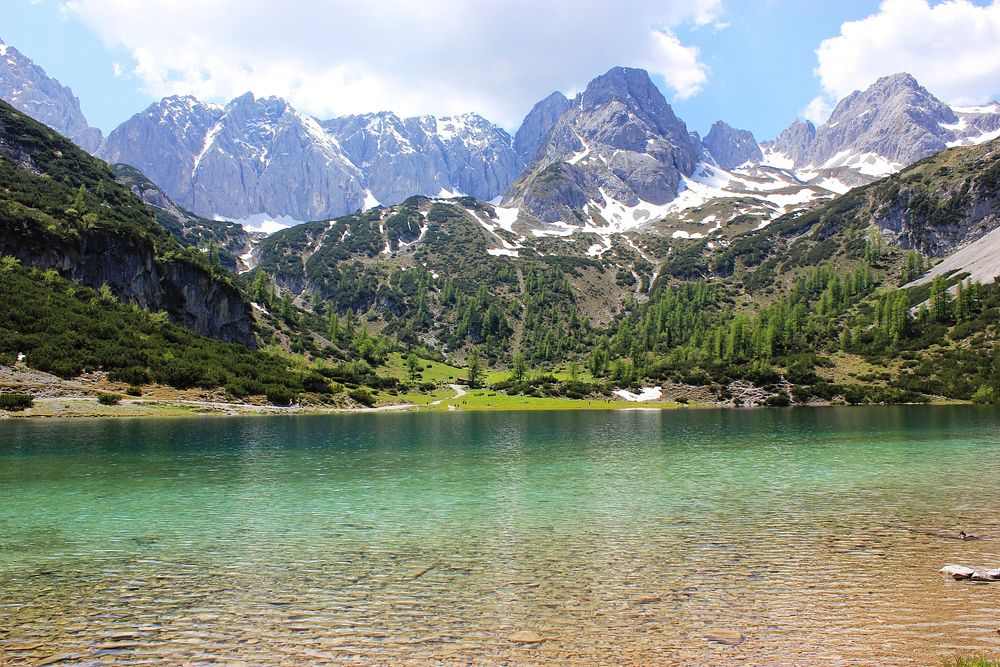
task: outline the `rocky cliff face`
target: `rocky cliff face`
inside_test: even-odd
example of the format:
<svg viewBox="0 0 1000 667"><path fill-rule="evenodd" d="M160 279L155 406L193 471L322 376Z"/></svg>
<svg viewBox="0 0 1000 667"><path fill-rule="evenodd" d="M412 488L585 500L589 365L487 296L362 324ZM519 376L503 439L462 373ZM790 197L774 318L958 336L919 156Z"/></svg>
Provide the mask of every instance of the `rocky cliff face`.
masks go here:
<svg viewBox="0 0 1000 667"><path fill-rule="evenodd" d="M67 278L96 288L107 282L118 298L150 310L164 310L176 321L203 335L255 347L254 321L251 307L232 284L215 276L200 256L188 254L156 221L154 215L128 189L116 183L107 165L81 151L73 143L0 101L0 180L10 186L0 189L0 255L13 255L25 265L45 270L54 268Z"/></svg>
<svg viewBox="0 0 1000 667"><path fill-rule="evenodd" d="M25 265L44 270L55 269L64 277L95 288L107 283L120 300L135 303L146 310L167 312L173 320L202 335L222 340L235 342L252 348L256 347L251 308L235 288L214 278L203 268L182 260L161 261L156 259L151 244L142 240L101 231L84 235L75 243L51 243L41 252L24 243L22 238L6 228L0 226L0 255L13 255Z"/></svg>
<svg viewBox="0 0 1000 667"><path fill-rule="evenodd" d="M901 247L916 249L929 256L942 257L979 239L1000 226L1000 139L982 145L944 153L926 162L920 162L909 169L871 186L868 191L868 208L871 222L877 225L886 237Z"/></svg>
<svg viewBox="0 0 1000 667"><path fill-rule="evenodd" d="M0 97L16 108L49 126L70 139L89 152L95 153L100 147L104 138L100 130L90 127L81 110L79 99L74 95L72 90L46 74L44 70L36 65L15 48L0 41Z"/></svg>
<svg viewBox="0 0 1000 667"><path fill-rule="evenodd" d="M815 139L816 129L812 122L797 120L782 132L770 145L771 149L786 156L795 164L806 164L811 147Z"/></svg>
<svg viewBox="0 0 1000 667"><path fill-rule="evenodd" d="M222 107L204 104L192 98L167 98L137 115L112 132L100 155L107 160L134 165L156 182L180 205L204 217L222 216L240 218L257 213L313 220L342 214L363 207L366 197L362 175L344 154L335 140L314 120L300 114L279 98L256 99L249 93Z"/></svg>
<svg viewBox="0 0 1000 667"><path fill-rule="evenodd" d="M591 204L597 209L612 206L634 207L644 204L663 205L676 197L682 178L693 172L698 159L697 149L683 122L677 117L643 69L615 68L591 82L552 126L529 171L512 189L504 200L508 205L522 207L541 220L574 224L587 220L582 210Z"/></svg>
<svg viewBox="0 0 1000 667"><path fill-rule="evenodd" d="M554 92L534 106L525 118L515 135L513 147L525 165L530 165L538 154L544 144L550 131L572 104L561 92Z"/></svg>
<svg viewBox="0 0 1000 667"><path fill-rule="evenodd" d="M503 194L524 168L507 133L475 113L439 119L430 116L402 118L388 112L350 116L319 122L300 113L279 98L256 99L249 93L223 107L203 103L191 97L169 97L131 118L110 134L100 156L111 162L133 165L162 187L179 205L203 217L243 218L258 213L308 220L330 218L379 204L393 204L415 194L435 196L461 193L488 200Z"/></svg>
<svg viewBox="0 0 1000 667"><path fill-rule="evenodd" d="M748 162L758 163L764 158L759 145L751 132L733 128L722 121L716 121L702 143L718 164L727 169L732 169Z"/></svg>
<svg viewBox="0 0 1000 667"><path fill-rule="evenodd" d="M507 133L477 114L472 113L438 119L432 116L401 118L389 111L343 117L321 122L322 127L333 136L350 159L363 173L365 185L377 201L384 205L396 204L413 195L446 196L459 193L487 200L503 194L525 166L512 147L512 140Z"/></svg>

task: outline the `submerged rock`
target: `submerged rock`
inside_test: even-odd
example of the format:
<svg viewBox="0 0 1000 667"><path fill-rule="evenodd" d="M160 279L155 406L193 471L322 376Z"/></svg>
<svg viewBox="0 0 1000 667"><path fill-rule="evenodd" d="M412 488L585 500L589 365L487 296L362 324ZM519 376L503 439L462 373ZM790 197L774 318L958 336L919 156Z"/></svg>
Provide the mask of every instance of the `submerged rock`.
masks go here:
<svg viewBox="0 0 1000 667"><path fill-rule="evenodd" d="M978 570L960 565L948 564L938 571L957 580L968 580L986 582L1000 581L1000 569Z"/></svg>
<svg viewBox="0 0 1000 667"><path fill-rule="evenodd" d="M724 630L709 632L704 635L709 642L731 646L735 646L741 644L745 639L744 635L738 631Z"/></svg>
<svg viewBox="0 0 1000 667"><path fill-rule="evenodd" d="M509 640L516 643L529 644L535 644L543 642L547 639L531 631L519 631L509 636Z"/></svg>

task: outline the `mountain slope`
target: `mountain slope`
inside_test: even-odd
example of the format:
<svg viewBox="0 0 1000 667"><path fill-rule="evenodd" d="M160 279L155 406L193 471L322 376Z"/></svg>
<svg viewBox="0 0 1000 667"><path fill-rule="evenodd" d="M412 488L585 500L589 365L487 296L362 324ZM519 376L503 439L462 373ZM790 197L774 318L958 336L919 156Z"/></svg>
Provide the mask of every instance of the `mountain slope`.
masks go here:
<svg viewBox="0 0 1000 667"><path fill-rule="evenodd" d="M29 267L57 270L64 277L96 288L106 283L118 298L136 303L147 310L164 310L176 321L201 334L250 346L256 345L251 307L223 274L216 272L200 252L185 249L155 221L153 213L126 188L116 183L108 165L84 153L72 143L7 104L0 101L0 181L5 185L0 191L0 254L12 255Z"/></svg>
<svg viewBox="0 0 1000 667"><path fill-rule="evenodd" d="M80 102L69 87L64 86L57 80L48 76L44 70L13 47L0 40L0 97L16 108L49 126L72 140L90 153L96 152L104 141L100 130L90 127L80 108Z"/></svg>
<svg viewBox="0 0 1000 667"><path fill-rule="evenodd" d="M255 237L239 223L201 218L180 207L160 188L132 166L116 163L111 168L117 182L127 187L154 212L158 223L175 237L183 245L209 254L211 260L217 261L227 270L235 273L249 269Z"/></svg>

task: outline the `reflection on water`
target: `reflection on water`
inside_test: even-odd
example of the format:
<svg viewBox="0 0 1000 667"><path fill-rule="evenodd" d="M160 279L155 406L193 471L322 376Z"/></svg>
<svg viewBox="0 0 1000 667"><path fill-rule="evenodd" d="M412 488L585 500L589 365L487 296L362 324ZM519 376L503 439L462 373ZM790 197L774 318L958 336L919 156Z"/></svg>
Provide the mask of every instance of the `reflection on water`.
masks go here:
<svg viewBox="0 0 1000 667"><path fill-rule="evenodd" d="M1000 586L946 582L935 571L947 562L1000 566L1000 412L970 406L736 411L391 414L281 418L3 422L0 433L0 664L35 664L50 658L85 664L163 662L331 663L622 664L934 664L958 650L1000 650ZM934 531L961 529L990 539L962 541Z"/></svg>

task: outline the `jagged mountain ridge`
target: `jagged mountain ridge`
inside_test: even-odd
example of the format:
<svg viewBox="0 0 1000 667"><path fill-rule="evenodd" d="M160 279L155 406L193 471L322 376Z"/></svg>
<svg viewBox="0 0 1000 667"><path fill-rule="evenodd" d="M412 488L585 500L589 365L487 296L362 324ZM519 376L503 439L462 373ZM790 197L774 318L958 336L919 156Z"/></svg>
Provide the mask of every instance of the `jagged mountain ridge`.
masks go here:
<svg viewBox="0 0 1000 667"><path fill-rule="evenodd" d="M0 97L13 106L71 139L85 150L93 154L99 149L103 141L103 136L100 130L90 127L81 109L79 100L70 88L62 85L59 81L48 76L44 70L15 48L0 41Z"/></svg>
<svg viewBox="0 0 1000 667"><path fill-rule="evenodd" d="M128 120L110 134L100 156L110 161L132 164L157 183L179 204L204 217L244 218L259 213L308 220L333 217L380 204L395 204L411 195L468 194L487 200L502 194L523 167L506 132L475 113L440 119L429 116L403 119L389 112L344 117L320 122L295 110L281 98L256 98L249 93L223 106L203 103L192 97L167 97Z"/></svg>
<svg viewBox="0 0 1000 667"><path fill-rule="evenodd" d="M1000 135L1000 104L995 102L982 107L952 108L942 102L923 87L910 74L901 73L880 78L864 91L855 91L839 102L827 121L817 128L809 122L797 121L766 147L787 159L795 169L850 167L863 174L877 177L886 175L951 146L978 143Z"/></svg>
<svg viewBox="0 0 1000 667"><path fill-rule="evenodd" d="M488 201L502 194L523 168L523 163L512 147L512 139L505 131L475 113L439 118L432 116L401 118L390 111L341 117L321 122L321 126L334 136L345 153L362 172L366 186L380 204L396 204L413 195L445 195L458 193Z"/></svg>
<svg viewBox="0 0 1000 667"><path fill-rule="evenodd" d="M643 71L613 67L572 101L557 92L542 100L529 112L514 138L476 114L437 119L430 117L401 118L389 112L344 117L321 122L298 113L281 99L244 96L223 107L186 97L166 98L117 128L101 157L135 165L183 207L202 217L247 218L261 214L298 220L330 217L375 205L396 203L415 193L437 196L468 194L487 201L505 193L507 204L546 222L613 232L652 222L668 234L707 235L721 225L755 216L760 223L871 181L947 146L978 143L1000 134L1000 103L951 109L906 74L892 75L843 99L823 126L797 121L774 140L758 145L752 134L718 121L703 139L686 129ZM63 102L43 101L35 113L42 116L48 108L75 108L74 123L82 144L93 145L75 97L11 47L1 46L8 61L29 63L8 77L19 81L19 89L34 90L26 80L47 80ZM703 220L712 228L692 232L691 225Z"/></svg>
<svg viewBox="0 0 1000 667"><path fill-rule="evenodd" d="M258 99L248 92L223 107L201 102L192 97L168 97L129 119L110 134L100 156L109 161L133 165L162 187L178 204L204 217L244 218L256 213L310 220L342 214L363 207L367 196L361 172L350 162L337 143L315 120L296 111L283 100L274 97Z"/></svg>

